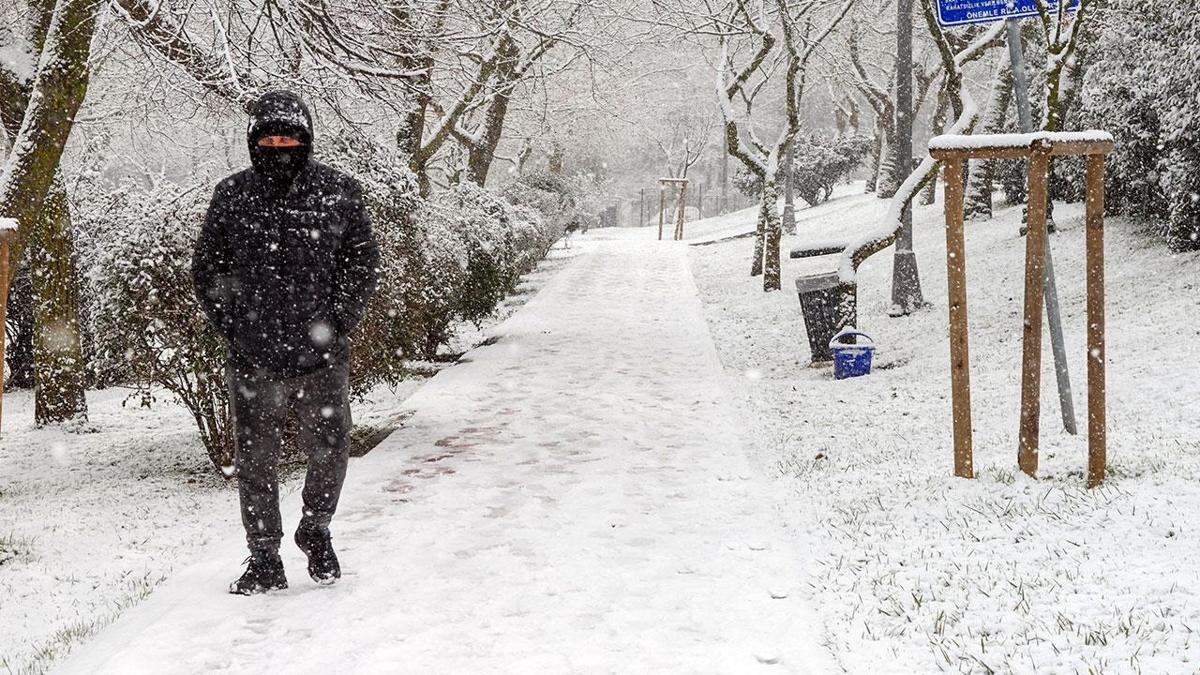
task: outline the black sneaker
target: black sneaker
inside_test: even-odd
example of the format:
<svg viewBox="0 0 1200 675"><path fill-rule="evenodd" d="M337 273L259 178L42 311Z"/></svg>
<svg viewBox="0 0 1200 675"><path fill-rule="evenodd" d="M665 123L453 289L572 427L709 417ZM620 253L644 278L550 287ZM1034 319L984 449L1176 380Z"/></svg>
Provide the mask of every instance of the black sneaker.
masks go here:
<svg viewBox="0 0 1200 675"><path fill-rule="evenodd" d="M241 577L230 585L229 590L231 594L251 595L264 593L269 591L286 589L288 586L282 561L277 553L256 553L247 558L249 565Z"/></svg>
<svg viewBox="0 0 1200 675"><path fill-rule="evenodd" d="M294 535L294 540L297 545L308 557L307 569L310 576L316 583L324 585L333 584L341 575L340 564L331 544L331 537L327 529L300 527Z"/></svg>

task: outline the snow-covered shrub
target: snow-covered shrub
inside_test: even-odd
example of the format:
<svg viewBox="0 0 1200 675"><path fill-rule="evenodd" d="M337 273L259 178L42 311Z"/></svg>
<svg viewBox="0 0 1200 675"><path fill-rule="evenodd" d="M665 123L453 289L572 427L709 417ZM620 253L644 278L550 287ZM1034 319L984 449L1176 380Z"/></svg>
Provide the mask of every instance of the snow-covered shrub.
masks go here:
<svg viewBox="0 0 1200 675"><path fill-rule="evenodd" d="M436 302L445 280L430 279L425 233L414 217L421 207L416 181L402 155L391 148L354 136L338 136L320 148L320 159L354 176L361 184L374 233L380 247L379 285L352 337L351 385L355 395L364 394L378 384L395 385L408 374L404 361L424 348L424 324L430 311L437 315Z"/></svg>
<svg viewBox="0 0 1200 675"><path fill-rule="evenodd" d="M1023 205L1027 201L1028 193L1028 172L1027 163L1022 160L993 160L993 180L1003 190L1005 197L1005 203L1009 205Z"/></svg>
<svg viewBox="0 0 1200 675"><path fill-rule="evenodd" d="M233 446L225 378L225 342L207 320L195 299L190 273L193 248L208 204L208 192L197 187L186 189L161 180L149 188L128 184L107 192L106 197L79 215L84 238L78 243L87 278L88 327L93 339L93 363L100 381L134 385L136 400L148 407L160 388L174 395L192 414L212 464L227 471L232 467Z"/></svg>
<svg viewBox="0 0 1200 675"><path fill-rule="evenodd" d="M431 227L437 227L460 246L456 262L461 262L456 312L460 319L478 322L490 314L511 287L511 263L514 257L511 251L505 201L471 183L461 183L449 190L433 195L422 214L422 219Z"/></svg>
<svg viewBox="0 0 1200 675"><path fill-rule="evenodd" d="M806 139L801 139L797 142L792 165L793 185L796 196L813 207L829 199L834 186L862 164L873 149L871 138L859 135L827 139L814 135ZM740 169L734 179L734 184L745 196L756 197L761 194L762 182L757 176Z"/></svg>
<svg viewBox="0 0 1200 675"><path fill-rule="evenodd" d="M1200 140L1200 111L1197 106L1200 89L1200 23L1193 1L1173 0L1149 3L1138 0L1113 0L1096 18L1103 24L1099 42L1093 52L1095 60L1085 76L1081 98L1081 125L1112 131L1118 145L1107 166L1108 210L1146 217L1162 223L1160 230L1177 249L1200 249Z"/></svg>
<svg viewBox="0 0 1200 675"><path fill-rule="evenodd" d="M449 190L434 194L426 203L418 218L426 233L428 257L432 268L429 273L441 276L445 289L453 291L453 319L478 323L492 314L502 299L514 290L521 276L532 270L561 236L566 223L572 220L569 207L560 211L543 212L528 206L518 205L472 183L462 183ZM562 203L552 195L540 190L526 190L521 194L545 208ZM430 344L444 343L452 324L441 325L430 323Z"/></svg>
<svg viewBox="0 0 1200 675"><path fill-rule="evenodd" d="M531 270L557 237L546 231L542 217L530 209L513 205L499 196L472 183L462 183L447 191L435 194L429 201L425 216L431 222L441 223L461 242L465 265L458 305L458 318L477 323L491 314L502 299L514 289L521 275Z"/></svg>
<svg viewBox="0 0 1200 675"><path fill-rule="evenodd" d="M862 164L871 152L871 140L865 136L846 136L827 142L813 137L806 143L798 144L793 159L793 177L795 193L811 207L829 199L834 186Z"/></svg>
<svg viewBox="0 0 1200 675"><path fill-rule="evenodd" d="M594 217L584 211L588 197L583 188L587 179L574 179L550 172L534 172L522 176L504 188L502 195L509 203L536 211L541 215L549 234L556 232L560 236L569 229L586 229L593 224ZM550 243L558 240L556 236Z"/></svg>
<svg viewBox="0 0 1200 675"><path fill-rule="evenodd" d="M392 148L356 138L345 137L332 140L322 155L327 162L358 177L363 188L382 255L379 290L369 306L362 324L354 336L353 386L359 394L381 383L394 384L406 374L405 359L436 359L440 349L453 339L455 323L462 321L478 322L492 314L501 300L514 288L518 278L538 264L561 234L561 230L548 223L534 210L518 206L472 183L463 183L420 200L416 183L402 156ZM557 215L571 210L553 209L543 195L544 207Z"/></svg>

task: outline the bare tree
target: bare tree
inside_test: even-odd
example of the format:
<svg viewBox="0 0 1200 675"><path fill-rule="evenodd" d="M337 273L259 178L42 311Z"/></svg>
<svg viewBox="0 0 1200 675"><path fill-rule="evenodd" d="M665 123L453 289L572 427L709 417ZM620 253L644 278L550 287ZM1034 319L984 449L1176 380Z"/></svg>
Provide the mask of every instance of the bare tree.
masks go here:
<svg viewBox="0 0 1200 675"><path fill-rule="evenodd" d="M843 293L839 308L840 319L847 325L857 314L857 297L856 276L858 268L867 258L893 245L903 225L902 215L905 208L916 196L924 184L936 175L940 163L928 157L905 180L892 198L887 212L878 225L854 240L838 247L843 249L839 272ZM932 0L921 0L922 12L931 37L937 47L944 73L942 90L956 119L951 133L970 134L978 122L978 109L964 86L964 65L980 58L991 48L999 44L1004 27L1003 23L997 23L961 49L957 49L938 25ZM821 244L822 249L829 246L828 242Z"/></svg>
<svg viewBox="0 0 1200 675"><path fill-rule="evenodd" d="M485 184L503 134L511 103L518 87L531 76L548 77L546 69L538 69L547 54L558 45L569 44L579 50L584 45L574 32L583 10L584 4L572 4L563 11L556 0L536 3L520 3L515 0L506 0L497 6L505 26L496 47L496 62L479 103L473 107L479 119L468 122L462 119L454 126L455 136L467 149L467 179L481 186Z"/></svg>
<svg viewBox="0 0 1200 675"><path fill-rule="evenodd" d="M784 0L777 0L773 15L782 33L785 53L774 63L784 65L784 93L786 121L776 140L768 144L758 137L753 124L754 103L772 77L771 59L778 40L766 22L767 17L758 15L744 0L737 0L726 15L714 22L713 29L719 36L721 55L718 64L718 95L724 122L726 143L729 154L737 159L761 182L760 207L756 229L754 257L751 268L751 276L762 275L764 291L780 290L780 249L782 229L778 207L779 185L784 153L800 130L800 106L807 82L809 62L817 49L849 12L854 3L850 0L841 3L820 29L813 29L818 13L832 3L810 0L792 9ZM740 68L735 68L730 43L740 38L747 38L757 47L747 62ZM740 120L734 109L739 98L744 106L744 115Z"/></svg>

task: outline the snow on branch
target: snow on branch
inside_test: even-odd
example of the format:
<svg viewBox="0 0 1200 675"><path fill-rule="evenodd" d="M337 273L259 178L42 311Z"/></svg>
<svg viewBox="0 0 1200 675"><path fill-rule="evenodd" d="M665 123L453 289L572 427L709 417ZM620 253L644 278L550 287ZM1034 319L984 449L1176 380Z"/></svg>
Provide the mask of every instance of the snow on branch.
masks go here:
<svg viewBox="0 0 1200 675"><path fill-rule="evenodd" d="M843 252L838 272L840 281L844 284L854 284L857 269L861 263L871 256L893 244L903 226L903 211L929 180L934 178L940 163L928 155L916 170L908 176L891 201L887 212L876 228L849 243ZM951 135L967 135L974 128L979 117L978 108L970 94L965 89L962 93L963 111L951 130Z"/></svg>
<svg viewBox="0 0 1200 675"><path fill-rule="evenodd" d="M178 21L169 13L163 11L165 3L161 0L116 0L112 5L113 9L124 21L135 38L184 71L204 88L248 110L264 87L262 83L243 81L233 69L233 63L206 51L187 37L182 23Z"/></svg>
<svg viewBox="0 0 1200 675"><path fill-rule="evenodd" d="M1004 39L1006 28L1005 22L1000 21L995 23L959 53L954 56L954 62L960 68L978 59L992 47L996 45Z"/></svg>

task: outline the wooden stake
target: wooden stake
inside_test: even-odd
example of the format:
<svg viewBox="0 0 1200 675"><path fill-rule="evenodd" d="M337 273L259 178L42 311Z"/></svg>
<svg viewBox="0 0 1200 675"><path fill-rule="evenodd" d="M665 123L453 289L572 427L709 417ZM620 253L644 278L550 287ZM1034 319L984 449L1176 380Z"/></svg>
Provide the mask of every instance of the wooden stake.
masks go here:
<svg viewBox="0 0 1200 675"><path fill-rule="evenodd" d="M5 346L6 332L5 327L9 285L9 245L1 235L0 237L0 435L2 435L4 376Z"/></svg>
<svg viewBox="0 0 1200 675"><path fill-rule="evenodd" d="M688 184L685 182L680 185L680 192L677 209L676 218L676 223L675 240L683 240L684 224L686 208L686 200Z"/></svg>
<svg viewBox="0 0 1200 675"><path fill-rule="evenodd" d="M1104 175L1105 155L1094 155L1087 158L1087 205L1086 209L1087 229L1086 241L1087 257L1088 381L1088 435L1089 455L1087 484L1089 488L1100 486L1105 478L1106 462L1105 299L1104 245L1104 210L1105 194Z"/></svg>
<svg viewBox="0 0 1200 675"><path fill-rule="evenodd" d="M1040 394L1042 315L1044 284L1045 253L1047 233L1047 196L1050 150L1047 146L1034 149L1029 161L1029 190L1027 216L1026 267L1022 383L1018 459L1021 470L1031 476L1035 476L1038 468L1038 453L1040 426Z"/></svg>
<svg viewBox="0 0 1200 675"><path fill-rule="evenodd" d="M659 220L658 239L661 241L663 237L665 205L665 186L660 183L660 199Z"/></svg>
<svg viewBox="0 0 1200 675"><path fill-rule="evenodd" d="M955 158L946 161L944 169L947 251L947 270L949 301L950 342L955 476L973 479L973 449L970 383L964 230L964 203L963 160Z"/></svg>

